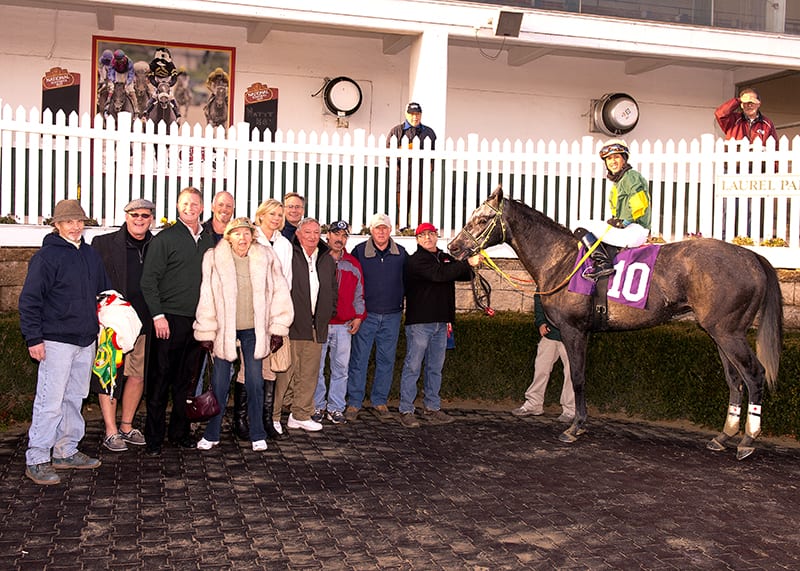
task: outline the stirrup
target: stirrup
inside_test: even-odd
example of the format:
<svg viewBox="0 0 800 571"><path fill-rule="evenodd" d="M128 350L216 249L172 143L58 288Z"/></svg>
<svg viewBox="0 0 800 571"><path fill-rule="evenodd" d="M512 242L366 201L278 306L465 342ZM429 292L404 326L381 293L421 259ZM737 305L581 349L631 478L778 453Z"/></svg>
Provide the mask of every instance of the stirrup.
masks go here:
<svg viewBox="0 0 800 571"><path fill-rule="evenodd" d="M585 279L592 280L596 281L604 277L613 275L616 272L613 266L603 268L602 267L596 268L587 269L581 274Z"/></svg>

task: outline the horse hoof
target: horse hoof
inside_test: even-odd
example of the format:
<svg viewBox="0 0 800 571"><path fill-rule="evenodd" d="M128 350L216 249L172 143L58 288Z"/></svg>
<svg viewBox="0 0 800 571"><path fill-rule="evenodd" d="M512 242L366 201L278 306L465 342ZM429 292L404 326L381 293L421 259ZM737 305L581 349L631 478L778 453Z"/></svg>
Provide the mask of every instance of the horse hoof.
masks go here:
<svg viewBox="0 0 800 571"><path fill-rule="evenodd" d="M742 447L741 446L737 448L737 460L742 460L752 455L755 450L755 447L748 447L750 446Z"/></svg>
<svg viewBox="0 0 800 571"><path fill-rule="evenodd" d="M709 450L717 452L723 451L726 449L725 445L717 440L716 437L707 443L706 448Z"/></svg>

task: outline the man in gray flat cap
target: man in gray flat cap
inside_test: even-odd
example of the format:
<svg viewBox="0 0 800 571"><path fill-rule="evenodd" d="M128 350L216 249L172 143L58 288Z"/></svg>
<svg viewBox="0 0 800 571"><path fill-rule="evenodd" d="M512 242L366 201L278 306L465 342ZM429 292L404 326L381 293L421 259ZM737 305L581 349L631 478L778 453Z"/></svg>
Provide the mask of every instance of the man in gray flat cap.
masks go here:
<svg viewBox="0 0 800 571"><path fill-rule="evenodd" d="M90 389L97 395L105 426L106 434L102 445L113 452L126 451L129 445L145 446L145 439L141 431L133 426L134 418L143 394L144 386L147 337L152 328L152 320L140 286L143 265L148 246L153 237L150 230L155 214L155 205L147 199L140 198L130 201L125 207L125 223L118 231L98 236L93 239L92 246L99 253L114 288L131 303L143 325L132 351L125 354L123 368L124 382L116 384L113 394L109 394L103 389L97 376L93 375ZM122 401L122 414L119 428L116 419L117 403L121 395Z"/></svg>

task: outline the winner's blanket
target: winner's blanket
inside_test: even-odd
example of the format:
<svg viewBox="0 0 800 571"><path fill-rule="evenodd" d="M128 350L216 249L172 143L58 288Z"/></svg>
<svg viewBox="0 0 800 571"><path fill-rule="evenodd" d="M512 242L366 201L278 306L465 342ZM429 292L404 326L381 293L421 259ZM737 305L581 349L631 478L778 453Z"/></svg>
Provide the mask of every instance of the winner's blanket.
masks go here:
<svg viewBox="0 0 800 571"><path fill-rule="evenodd" d="M652 272L660 247L656 245L647 245L636 248L621 250L615 258L615 274L609 278L608 295L609 300L628 305L635 308L644 309L646 305ZM581 274L589 262L588 259L571 279L568 287L569 291L586 295L593 295L595 286L595 281L583 278ZM585 255L585 248L581 247L576 263Z"/></svg>

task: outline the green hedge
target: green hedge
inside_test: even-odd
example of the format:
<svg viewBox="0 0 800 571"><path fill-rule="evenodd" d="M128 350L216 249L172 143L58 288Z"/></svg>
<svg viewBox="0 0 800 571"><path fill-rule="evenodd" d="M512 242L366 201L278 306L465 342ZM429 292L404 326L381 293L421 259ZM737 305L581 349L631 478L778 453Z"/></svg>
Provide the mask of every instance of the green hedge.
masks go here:
<svg viewBox="0 0 800 571"><path fill-rule="evenodd" d="M639 331L595 334L591 339L588 358L586 391L588 404L605 412L625 413L651 420L684 419L711 429L721 430L727 409L728 391L717 350L709 337L693 323L676 322L662 327ZM530 314L501 312L491 318L477 313L459 314L455 326L455 349L447 352L441 395L444 399L516 400L520 402L532 376L538 336ZM29 420L36 379L36 366L29 358L19 331L18 315L0 315L0 427L7 426L11 420ZM800 437L800 332L786 331L777 391L765 393L762 425L765 435ZM559 362L554 371L546 393L546 404L557 404L562 384L562 370ZM399 378L405 351L405 336L401 333L397 356L392 397L399 397Z"/></svg>
<svg viewBox="0 0 800 571"><path fill-rule="evenodd" d="M646 330L594 334L591 338L587 363L587 403L604 412L625 413L651 420L684 419L708 428L721 430L725 419L729 394L717 349L709 336L692 322L675 322L670 324ZM508 312L490 318L476 313L458 315L455 327L456 350L448 351L441 394L443 398L515 399L521 402L533 373L533 362L539 337L533 325L532 315ZM762 429L768 435L800 437L800 331L786 331L777 388L774 394L767 390L763 402ZM563 375L559 363L555 368L546 393L545 404L558 404ZM399 381L399 372L395 373L396 386ZM399 349L398 367L403 354ZM754 346L754 331L750 341Z"/></svg>

